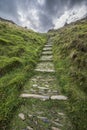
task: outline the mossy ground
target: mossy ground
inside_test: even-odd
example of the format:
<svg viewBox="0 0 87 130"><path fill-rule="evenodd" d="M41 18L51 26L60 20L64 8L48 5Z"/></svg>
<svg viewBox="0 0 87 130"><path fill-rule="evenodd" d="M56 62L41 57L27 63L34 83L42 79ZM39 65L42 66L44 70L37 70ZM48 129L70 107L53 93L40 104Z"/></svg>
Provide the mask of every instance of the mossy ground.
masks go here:
<svg viewBox="0 0 87 130"><path fill-rule="evenodd" d="M53 101L51 100L43 101L36 99L32 99L32 98L30 99L23 99L22 102L21 106L19 107L10 124L9 130L15 129L16 130L26 129L28 125L29 126L35 130L51 130L52 125L53 126L57 128L59 128L63 130L72 130L71 125L66 117L60 115L57 113L63 113L61 112L65 111L65 106L64 104L66 103L59 101ZM19 118L18 115L19 113L23 113L25 115L25 119L24 121ZM58 124L57 124L53 122L58 122L54 120L59 120ZM42 118L45 117L45 119ZM64 126L61 125L64 124ZM67 123L68 121L68 125Z"/></svg>
<svg viewBox="0 0 87 130"><path fill-rule="evenodd" d="M40 120L38 120L38 123L42 125L39 129L38 127L35 123L37 119L37 111L44 111L44 116L42 113L42 117L47 115L50 118L48 119L53 118L54 113L54 109L56 111L55 116L56 118L56 114L62 110L66 111L68 116L72 123L73 128L69 128L65 127L66 130L70 129L75 130L86 130L87 128L87 20L83 20L76 23L74 23L63 28L55 31L49 32L50 39L50 43L54 42L53 50L54 52L54 62L56 70L56 76L58 83L58 90L68 96L68 100L67 102L63 102L51 101L42 102L36 99L30 99L22 101L19 98L19 96L24 87L27 83L27 79L28 81L32 75L36 74L33 71L41 54L42 49L44 45L46 42L46 35L44 34L39 34L32 31L17 26L7 22L0 22L0 129L2 130L7 129L7 125L12 118L12 125L10 128L14 126L15 128L17 124L22 124L20 128L16 128L17 130L21 129L22 127L25 128L25 125L33 125L35 129L36 128L41 130L43 128L49 128L51 124L45 124ZM17 113L22 112L22 110L26 110L24 114L27 116L28 112L28 110L32 110L29 114L31 113L34 117L35 118L30 119L30 123L28 119L28 124L26 124L19 120L17 115L19 115ZM14 111L17 111L15 116L12 115L14 115ZM34 124L31 124L31 121L34 122ZM36 112L36 115L33 115L33 113L35 114ZM15 122L16 120L17 119L18 122ZM34 106L31 105L34 104Z"/></svg>
<svg viewBox="0 0 87 130"><path fill-rule="evenodd" d="M54 31L50 33L49 33L52 37L53 35L54 49L54 62L56 70L56 76L59 82L60 86L60 90L69 97L69 101L67 105L67 112L72 122L73 126L73 130L86 130L87 128L87 20L82 20L75 23L74 23L63 28L59 30Z"/></svg>
<svg viewBox="0 0 87 130"><path fill-rule="evenodd" d="M6 125L6 122L8 125L9 120L11 117L14 110L18 105L20 101L19 99L19 95L23 87L27 80L28 79L30 78L33 73L33 70L38 60L42 49L44 44L46 43L46 35L33 32L33 31L20 27L17 26L17 25L9 23L10 22L1 22L0 20L0 129L5 129Z"/></svg>

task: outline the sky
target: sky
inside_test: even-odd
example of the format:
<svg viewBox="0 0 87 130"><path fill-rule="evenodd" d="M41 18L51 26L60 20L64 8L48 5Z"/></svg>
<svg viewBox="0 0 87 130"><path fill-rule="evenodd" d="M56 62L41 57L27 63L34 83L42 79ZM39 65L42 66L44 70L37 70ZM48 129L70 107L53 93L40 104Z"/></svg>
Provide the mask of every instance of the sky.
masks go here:
<svg viewBox="0 0 87 130"><path fill-rule="evenodd" d="M68 24L77 20L85 17L86 15L87 17L87 0L0 0L0 17L7 19L12 20L19 25L25 27L25 26L30 29L32 29L38 32L46 32L50 29L57 29L65 25L65 23L69 23Z"/></svg>

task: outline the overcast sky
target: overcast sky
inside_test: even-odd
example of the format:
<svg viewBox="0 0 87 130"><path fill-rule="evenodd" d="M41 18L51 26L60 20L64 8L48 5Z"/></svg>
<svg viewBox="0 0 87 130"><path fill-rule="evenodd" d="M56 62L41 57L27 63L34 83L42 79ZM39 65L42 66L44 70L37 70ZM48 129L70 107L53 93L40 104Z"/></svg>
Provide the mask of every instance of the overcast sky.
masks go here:
<svg viewBox="0 0 87 130"><path fill-rule="evenodd" d="M66 22L69 23L78 19L82 18L87 15L87 0L0 0L0 17L13 20L13 21L22 26L27 26L27 27L36 31L43 32L45 32L52 28L56 29L62 27Z"/></svg>

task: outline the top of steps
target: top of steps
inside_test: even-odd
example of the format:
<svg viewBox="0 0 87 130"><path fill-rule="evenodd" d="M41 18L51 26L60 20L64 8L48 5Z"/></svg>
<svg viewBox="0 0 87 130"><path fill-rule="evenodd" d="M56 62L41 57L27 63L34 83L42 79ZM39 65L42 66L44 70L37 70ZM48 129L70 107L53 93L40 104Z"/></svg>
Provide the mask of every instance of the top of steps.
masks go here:
<svg viewBox="0 0 87 130"><path fill-rule="evenodd" d="M43 47L52 47L52 44L47 44Z"/></svg>

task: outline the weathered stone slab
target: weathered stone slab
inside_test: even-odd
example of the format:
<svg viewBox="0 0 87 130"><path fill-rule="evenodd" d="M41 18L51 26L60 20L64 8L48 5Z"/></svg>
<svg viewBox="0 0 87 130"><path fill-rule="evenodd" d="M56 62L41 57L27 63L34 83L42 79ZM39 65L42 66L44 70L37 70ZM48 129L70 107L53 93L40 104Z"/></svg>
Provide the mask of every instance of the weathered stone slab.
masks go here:
<svg viewBox="0 0 87 130"><path fill-rule="evenodd" d="M52 85L53 88L52 82L54 85L55 80L56 82L55 76L47 74L45 75L35 75L35 76L31 78L30 82L31 86L32 86L36 88L39 86L44 87L48 87Z"/></svg>
<svg viewBox="0 0 87 130"><path fill-rule="evenodd" d="M45 47L52 47L52 44L46 44Z"/></svg>
<svg viewBox="0 0 87 130"><path fill-rule="evenodd" d="M50 47L45 47L44 46L43 51L47 51L48 49L48 51L53 49Z"/></svg>
<svg viewBox="0 0 87 130"><path fill-rule="evenodd" d="M26 130L32 130L34 129L29 126L28 125Z"/></svg>
<svg viewBox="0 0 87 130"><path fill-rule="evenodd" d="M49 96L38 95L34 94L21 94L20 97L25 98L30 98L43 99L47 99L45 100L49 99Z"/></svg>
<svg viewBox="0 0 87 130"><path fill-rule="evenodd" d="M43 51L42 54L45 55L52 55L52 51Z"/></svg>
<svg viewBox="0 0 87 130"><path fill-rule="evenodd" d="M60 129L56 127L52 127L52 130L60 130Z"/></svg>
<svg viewBox="0 0 87 130"><path fill-rule="evenodd" d="M53 63L49 62L40 62L37 66L35 70L38 70L36 71L41 70L39 71L43 70L42 71L44 70L46 71L50 70L48 71L52 70L53 72L54 68L54 67Z"/></svg>
<svg viewBox="0 0 87 130"><path fill-rule="evenodd" d="M64 116L65 114L60 112L58 113L60 116Z"/></svg>
<svg viewBox="0 0 87 130"><path fill-rule="evenodd" d="M38 87L38 85L36 84L31 85L34 87Z"/></svg>
<svg viewBox="0 0 87 130"><path fill-rule="evenodd" d="M63 125L57 122L53 121L51 122L57 126L63 127Z"/></svg>
<svg viewBox="0 0 87 130"><path fill-rule="evenodd" d="M38 87L38 89L47 90L50 88L42 87Z"/></svg>
<svg viewBox="0 0 87 130"><path fill-rule="evenodd" d="M42 69L35 69L35 71L42 72L53 73L55 72L55 70L51 70L47 69L49 70L45 69L41 70Z"/></svg>
<svg viewBox="0 0 87 130"><path fill-rule="evenodd" d="M22 118L23 122L25 119L25 115L23 113L19 113L18 115L21 120Z"/></svg>
<svg viewBox="0 0 87 130"><path fill-rule="evenodd" d="M62 95L55 95L50 97L52 98L50 99L55 100L67 100L67 97Z"/></svg>
<svg viewBox="0 0 87 130"><path fill-rule="evenodd" d="M41 55L40 61L52 61L53 60L53 56L51 55L43 55L42 57Z"/></svg>

